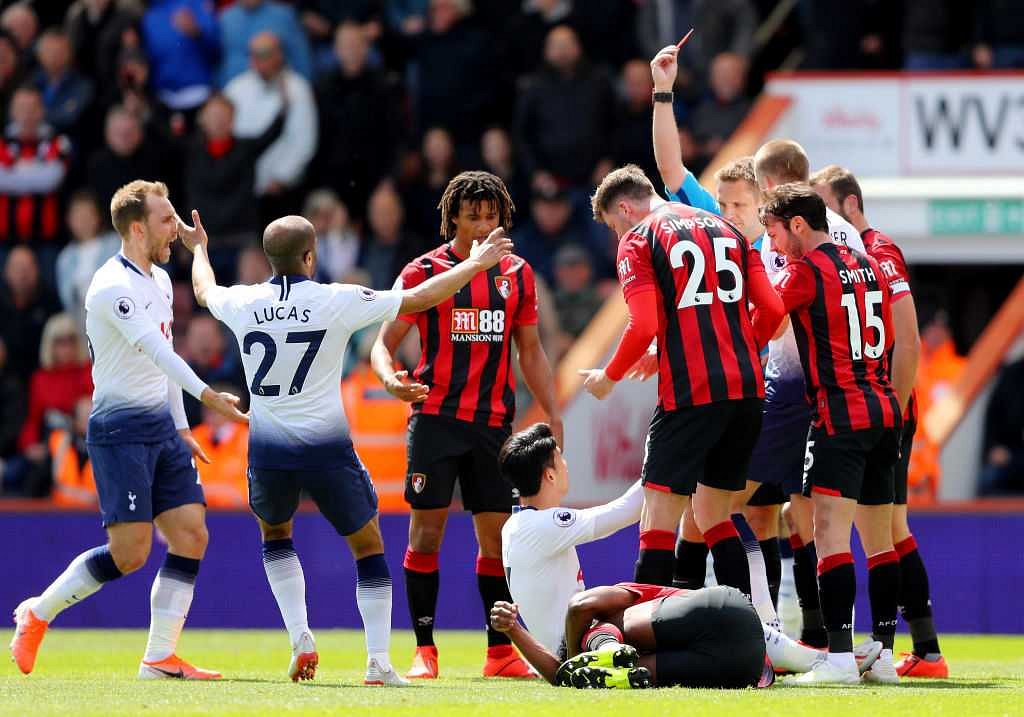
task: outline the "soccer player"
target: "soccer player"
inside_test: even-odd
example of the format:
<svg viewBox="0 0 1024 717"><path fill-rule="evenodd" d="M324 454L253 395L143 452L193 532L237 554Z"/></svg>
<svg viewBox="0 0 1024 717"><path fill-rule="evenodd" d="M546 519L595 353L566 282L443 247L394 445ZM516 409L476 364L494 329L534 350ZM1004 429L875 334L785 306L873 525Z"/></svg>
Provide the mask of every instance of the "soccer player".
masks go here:
<svg viewBox="0 0 1024 717"><path fill-rule="evenodd" d="M852 616L856 587L849 533L855 520L869 565L869 592L873 622L872 637L885 646L881 656L863 677L869 681L892 683L899 681L892 663L899 576L898 557L893 547L891 527L895 464L899 456L900 405L889 379L887 354L893 343L890 289L876 260L831 240L824 202L807 184L795 183L781 185L768 193L760 211L774 250L784 254L788 262L776 286L790 316L813 410L813 420L807 437L804 493L812 497L814 539L821 557L818 566L819 597L829 644L831 670L807 676L807 681L849 683L859 681L852 643Z"/></svg>
<svg viewBox="0 0 1024 717"><path fill-rule="evenodd" d="M519 491L522 507L506 523L502 532L503 561L513 600L534 638L549 653L563 660L570 654L566 638L566 612L573 597L585 589L575 546L602 538L638 520L642 502L638 482L618 499L608 504L583 510L566 509L561 504L569 488L569 469L547 424L536 424L512 435L503 446L499 458L502 475ZM775 666L794 672L813 670L825 662L823 653L797 644L765 624L762 637L769 657ZM869 659L864 668L881 652L882 644L874 643L866 652Z"/></svg>
<svg viewBox="0 0 1024 717"><path fill-rule="evenodd" d="M844 217L861 233L867 252L877 260L892 294L893 327L895 332L891 363L892 384L904 409L900 459L896 466L893 518L893 541L900 558L900 590L899 603L912 636L913 650L895 664L899 676L948 678L948 666L940 650L932 614L928 576L907 520L907 474L917 421L917 403L913 390L920 350L917 316L906 263L901 250L888 236L870 226L864 214L863 197L859 183L852 172L831 164L812 176L811 184L830 208Z"/></svg>
<svg viewBox="0 0 1024 717"><path fill-rule="evenodd" d="M423 311L449 298L480 272L485 272L509 255L512 245L499 226L483 242L473 242L460 266L410 289L377 292L355 285L323 284L312 280L316 270L317 240L313 226L303 217L287 216L270 223L263 234L263 246L274 275L268 282L253 286L218 287L207 253L208 240L197 212L193 212L194 228L181 228L186 245L193 250L193 285L198 302L229 327L238 341L251 394L251 418L248 473L251 505L262 531L264 567L287 629L293 651L288 674L293 680L312 679L319 660L307 621L304 576L293 542L293 517L303 490L307 491L327 519L346 540L357 564L356 602L363 621L368 655L365 685L403 686L408 684L391 666L389 651L391 620L391 577L384 557L374 488L350 441L340 393L341 358L352 333L366 326L409 312Z"/></svg>
<svg viewBox="0 0 1024 717"><path fill-rule="evenodd" d="M195 667L175 655L176 644L192 601L194 584L207 544L204 498L192 455L208 460L188 430L181 392L182 388L211 408L237 421L248 420L237 408L238 397L212 391L172 349L172 287L167 273L155 264L169 262L170 246L177 237L177 217L164 183L137 180L120 188L111 199L111 220L122 241L121 251L97 271L86 294L86 329L93 362L92 375L95 388L87 435L88 454L94 471L107 544L81 553L41 595L23 601L15 611L16 632L10 646L15 662L25 675L31 672L47 626L60 612L94 594L106 583L142 568L150 554L154 523L168 542L168 551L151 590L151 621L148 641L138 674L141 679L177 678L201 680L220 679L218 672Z"/></svg>
<svg viewBox="0 0 1024 717"><path fill-rule="evenodd" d="M629 321L617 351L605 369L582 369L585 389L599 399L605 398L657 335L659 362L659 402L648 433L642 476L645 491L640 530L640 553L635 572L636 582L671 585L675 564L676 529L692 495L695 520L714 556L717 580L750 595L750 577L744 549L729 514L733 493L745 487L750 455L760 430L764 383L757 347L766 343L783 311L755 251L732 225L712 214L681 204L662 201L639 167L630 164L607 175L592 198L594 219L610 226L619 238L618 275L629 310ZM748 301L761 309L761 329L751 323Z"/></svg>
<svg viewBox="0 0 1024 717"><path fill-rule="evenodd" d="M407 595L418 647L408 677L432 679L438 676L438 654L433 632L439 586L438 556L456 480L460 485L463 504L472 514L479 550L475 568L486 621L492 603L510 598L501 562L501 529L510 514L514 498L511 487L498 475L497 454L509 431L515 410L515 376L512 364L513 342L526 383L560 440L562 431L554 396L552 372L537 331L537 303L533 268L514 254L474 280L451 299L426 312L405 312L383 325L371 353L372 367L391 395L414 404L408 432L408 472L404 497L411 507L409 543L404 562ZM446 243L406 265L395 286L408 289L457 267L468 254L472 241L484 238L499 225L509 227L514 206L502 180L489 172L463 172L448 183L440 202L440 231ZM488 628L485 676L536 677L503 634ZM412 379L394 367L394 352L414 325L419 331L421 357Z"/></svg>

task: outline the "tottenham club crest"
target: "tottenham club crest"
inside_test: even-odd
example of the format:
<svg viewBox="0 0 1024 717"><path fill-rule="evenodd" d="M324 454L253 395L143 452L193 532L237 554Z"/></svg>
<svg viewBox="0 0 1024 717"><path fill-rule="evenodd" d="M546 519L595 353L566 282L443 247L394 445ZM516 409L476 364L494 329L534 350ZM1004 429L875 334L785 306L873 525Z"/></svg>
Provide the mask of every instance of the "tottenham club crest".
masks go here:
<svg viewBox="0 0 1024 717"><path fill-rule="evenodd" d="M424 490L426 483L426 476L422 473L413 473L410 477L410 482L414 492L419 495Z"/></svg>
<svg viewBox="0 0 1024 717"><path fill-rule="evenodd" d="M497 290L503 299L508 299L512 290L512 282L510 277L501 275L503 276L496 276L494 279Z"/></svg>
<svg viewBox="0 0 1024 717"><path fill-rule="evenodd" d="M131 318L135 312L135 303L130 297L120 297L115 301L114 306L115 314L121 319L126 320Z"/></svg>
<svg viewBox="0 0 1024 717"><path fill-rule="evenodd" d="M575 511L564 509L556 509L553 515L553 519L556 526L564 528L567 528L571 526L575 523L576 517Z"/></svg>

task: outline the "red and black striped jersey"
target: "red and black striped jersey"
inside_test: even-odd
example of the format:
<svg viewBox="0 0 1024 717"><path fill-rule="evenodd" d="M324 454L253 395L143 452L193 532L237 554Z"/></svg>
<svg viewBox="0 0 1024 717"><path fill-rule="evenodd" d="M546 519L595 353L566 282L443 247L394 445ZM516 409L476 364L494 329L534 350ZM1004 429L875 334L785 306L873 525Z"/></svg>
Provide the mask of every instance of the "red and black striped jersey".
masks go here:
<svg viewBox="0 0 1024 717"><path fill-rule="evenodd" d="M764 396L764 380L749 311L749 276L758 269L764 279L764 270L760 260L740 232L716 215L679 203L664 203L620 239L617 260L618 277L627 302L633 293L654 290L658 294L659 405L666 411L715 402Z"/></svg>
<svg viewBox="0 0 1024 717"><path fill-rule="evenodd" d="M37 138L29 140L10 135L0 138L0 167L7 171L17 168L23 190L0 193L0 241L27 242L41 240L49 241L57 239L61 229L62 218L59 203L59 192L70 160L71 146L66 136L53 134L46 130Z"/></svg>
<svg viewBox="0 0 1024 717"><path fill-rule="evenodd" d="M427 399L413 407L414 411L496 427L509 426L515 415L515 377L511 362L511 339L515 328L538 323L536 290L533 269L521 257L511 255L502 259L497 266L478 274L452 298L424 312L402 315L399 319L418 326L422 355L414 374L417 380L430 388ZM461 262L449 242L407 264L399 276L400 287L409 288L451 268Z"/></svg>
<svg viewBox="0 0 1024 717"><path fill-rule="evenodd" d="M829 435L878 427L898 427L901 423L898 400L891 386L888 357L893 341L890 289L876 259L826 241L797 261L788 263L775 286L791 318L816 426L824 426Z"/></svg>
<svg viewBox="0 0 1024 717"><path fill-rule="evenodd" d="M877 261L881 270L883 279L888 283L893 303L908 297L912 296L909 277L909 271L903 254L899 247L885 234L874 228L867 228L861 235L867 253ZM912 391L911 396L904 414L904 419L917 419L917 408L916 391Z"/></svg>

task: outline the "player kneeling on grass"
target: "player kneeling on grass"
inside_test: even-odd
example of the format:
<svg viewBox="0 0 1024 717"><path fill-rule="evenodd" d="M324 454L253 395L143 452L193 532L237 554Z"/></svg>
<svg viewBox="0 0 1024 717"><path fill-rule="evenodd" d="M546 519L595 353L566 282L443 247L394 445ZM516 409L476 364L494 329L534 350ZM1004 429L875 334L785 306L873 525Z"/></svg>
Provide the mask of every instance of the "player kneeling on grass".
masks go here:
<svg viewBox="0 0 1024 717"><path fill-rule="evenodd" d="M602 646L601 654L589 653L567 662L562 674L564 684L576 667L617 668L618 672L581 673L577 679L586 686L642 686L648 676L643 672L630 672L636 665L634 649L620 652L621 635L605 649L603 640L580 639L594 618L602 621L601 613L609 613L608 622L622 621L622 610L664 597L687 596L691 591L628 583L585 591L575 547L604 537L639 519L639 493L636 485L613 503L578 511L560 506L569 489L569 471L549 425L536 424L509 437L498 456L501 473L520 493L521 509L508 520L502 532L504 567L515 603L496 602L491 614L492 627L507 633L536 669L555 684L560 662L582 650L595 650ZM768 625L761 626L761 660L766 652L774 666L793 672L813 671L827 662L824 653L797 644ZM701 634L664 632L656 644L670 651L681 643L688 650L701 649ZM740 615L755 614L746 598L740 603L720 595L711 601L711 594L693 590L705 597L688 599L687 605L696 605L707 598L713 609L741 605ZM672 658L664 657L659 684L696 684L707 676L686 668L684 676L688 681L666 682L674 673ZM714 632L714 639L729 642L729 627ZM874 643L865 670L878 655L882 644ZM671 625L672 607L666 607L659 620ZM651 642L642 635L643 642L626 641L641 650ZM529 633L516 622L520 613L534 634Z"/></svg>
<svg viewBox="0 0 1024 717"><path fill-rule="evenodd" d="M194 252L192 278L197 301L231 329L238 341L251 396L248 480L251 506L260 523L265 570L293 646L288 674L293 680L313 678L319 659L307 621L304 574L292 540L293 519L302 491L307 491L325 517L346 540L356 561L356 600L364 625L368 655L365 685L403 686L409 684L392 669L389 655L392 585L377 517L377 498L373 485L353 447L339 391L342 356L353 332L375 323L394 320L399 314L424 311L451 297L480 272L488 270L511 253L512 243L498 226L481 242L473 241L459 265L408 290L373 291L364 287L314 282L317 258L317 238L313 226L303 217L287 216L270 223L263 234L263 247L274 275L269 281L253 286L218 287L207 253L208 240L197 212L193 212L194 227L179 227L185 245Z"/></svg>

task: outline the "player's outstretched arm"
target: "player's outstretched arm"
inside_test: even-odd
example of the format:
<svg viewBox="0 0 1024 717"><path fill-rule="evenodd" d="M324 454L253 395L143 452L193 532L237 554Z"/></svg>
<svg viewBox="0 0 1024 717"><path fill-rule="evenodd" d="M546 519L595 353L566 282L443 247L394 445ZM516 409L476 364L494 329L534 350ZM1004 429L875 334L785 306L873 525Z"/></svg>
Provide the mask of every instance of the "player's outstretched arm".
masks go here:
<svg viewBox="0 0 1024 717"><path fill-rule="evenodd" d="M655 102L653 108L653 144L655 158L659 173L664 185L672 191L678 191L686 177L687 171L681 157L681 147L672 102ZM655 92L672 92L678 71L677 59L679 48L675 45L670 45L660 50L651 62L651 69Z"/></svg>
<svg viewBox="0 0 1024 717"><path fill-rule="evenodd" d="M645 288L630 293L627 299L629 311L629 321L615 353L605 369L581 369L578 373L584 377L584 389L600 400L608 396L614 386L642 357L658 332L657 298L654 289Z"/></svg>
<svg viewBox="0 0 1024 717"><path fill-rule="evenodd" d="M192 278L193 288L197 301L203 307L208 306L207 293L217 285L215 275L207 253L208 243L208 237L202 224L198 211L192 210L193 227L189 227L179 217L177 221L179 237L184 245L193 253Z"/></svg>
<svg viewBox="0 0 1024 717"><path fill-rule="evenodd" d="M487 270L498 264L501 259L511 254L513 247L512 240L505 236L503 227L498 227L481 243L474 241L469 257L451 269L435 276L412 288L403 290L403 297L399 312L401 314L417 313L433 307L452 296L470 281L478 272Z"/></svg>
<svg viewBox="0 0 1024 717"><path fill-rule="evenodd" d="M517 327L513 334L518 354L519 364L525 381L531 393L544 412L553 434L559 446L564 446L564 428L559 413L555 392L554 379L551 366L541 341L536 323Z"/></svg>
<svg viewBox="0 0 1024 717"><path fill-rule="evenodd" d="M516 604L499 601L494 603L490 613L490 624L493 630L507 634L513 643L517 647L524 657L550 684L555 685L557 672L560 665L558 658L532 636L518 620L518 608Z"/></svg>

